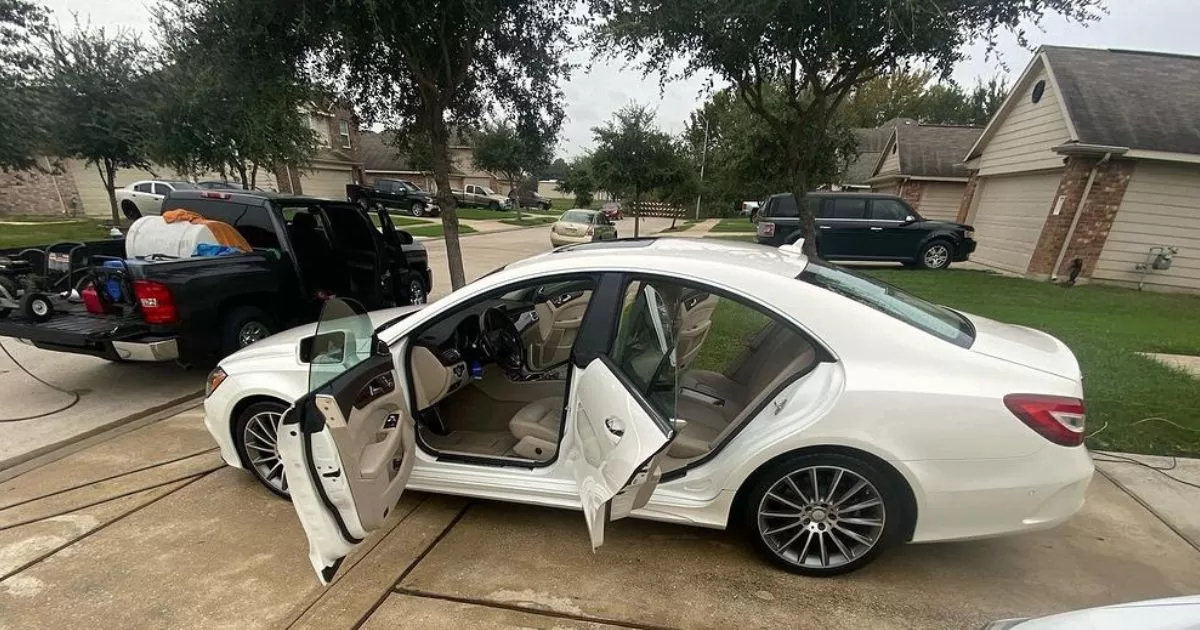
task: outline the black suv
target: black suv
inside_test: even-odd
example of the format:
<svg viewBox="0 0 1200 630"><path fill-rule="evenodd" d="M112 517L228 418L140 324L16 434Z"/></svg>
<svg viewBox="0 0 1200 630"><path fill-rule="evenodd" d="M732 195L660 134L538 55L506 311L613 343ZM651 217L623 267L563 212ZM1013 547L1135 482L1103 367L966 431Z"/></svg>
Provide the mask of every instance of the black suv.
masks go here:
<svg viewBox="0 0 1200 630"><path fill-rule="evenodd" d="M814 192L806 195L808 206L814 217L817 229L816 242L819 256L827 260L894 261L930 269L944 269L954 262L966 261L976 247L971 226L956 223L924 219L901 198L893 195L861 193ZM770 195L756 218L756 236L759 243L777 246L796 242L800 236L800 224L794 196L789 193Z"/></svg>

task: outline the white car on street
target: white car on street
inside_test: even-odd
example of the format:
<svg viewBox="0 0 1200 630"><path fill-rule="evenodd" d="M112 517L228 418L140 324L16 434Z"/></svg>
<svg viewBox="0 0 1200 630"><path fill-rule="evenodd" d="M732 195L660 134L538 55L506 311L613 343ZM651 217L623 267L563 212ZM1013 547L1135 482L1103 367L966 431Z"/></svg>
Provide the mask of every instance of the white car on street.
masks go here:
<svg viewBox="0 0 1200 630"><path fill-rule="evenodd" d="M822 577L858 569L897 543L970 539L1038 530L1062 523L1081 507L1094 467L1083 444L1084 412L1080 368L1069 348L1047 334L935 306L875 280L806 257L795 247L776 248L703 239L619 239L571 246L509 265L424 308L410 307L368 315L353 303L330 301L320 322L262 340L225 359L209 377L205 421L228 465L250 469L273 492L290 495L310 543L310 558L322 582L330 581L344 556L385 521L404 488L582 510L594 548L603 544L605 522L631 516L713 528L742 525L763 557L788 570Z"/></svg>
<svg viewBox="0 0 1200 630"><path fill-rule="evenodd" d="M114 194L122 214L131 221L144 216L160 215L162 211L162 203L166 195L176 190L191 190L199 187L191 182L175 180L147 180L132 183L124 187L115 190Z"/></svg>

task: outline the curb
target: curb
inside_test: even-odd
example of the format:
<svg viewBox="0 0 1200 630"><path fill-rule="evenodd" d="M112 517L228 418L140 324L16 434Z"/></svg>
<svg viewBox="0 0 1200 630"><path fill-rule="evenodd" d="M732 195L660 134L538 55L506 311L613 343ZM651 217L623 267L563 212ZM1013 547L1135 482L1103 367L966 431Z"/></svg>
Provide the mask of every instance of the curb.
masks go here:
<svg viewBox="0 0 1200 630"><path fill-rule="evenodd" d="M0 483L79 451L115 436L147 425L196 406L203 399L203 391L196 391L108 422L82 433L57 442L39 447L29 452L14 456L0 461Z"/></svg>

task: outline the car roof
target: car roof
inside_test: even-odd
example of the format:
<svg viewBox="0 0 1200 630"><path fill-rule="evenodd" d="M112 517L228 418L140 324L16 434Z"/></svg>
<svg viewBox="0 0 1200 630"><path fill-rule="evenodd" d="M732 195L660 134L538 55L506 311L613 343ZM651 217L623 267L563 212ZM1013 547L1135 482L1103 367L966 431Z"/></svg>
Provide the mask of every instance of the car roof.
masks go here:
<svg viewBox="0 0 1200 630"><path fill-rule="evenodd" d="M564 246L549 252L508 265L508 269L536 272L543 270L588 269L641 270L666 274L694 272L701 266L715 265L729 268L736 273L768 273L794 278L807 267L808 259L798 248L787 246L778 248L729 240L679 237L641 237L610 240Z"/></svg>
<svg viewBox="0 0 1200 630"><path fill-rule="evenodd" d="M847 191L811 191L806 193L806 197L823 197L821 198L843 196L847 197L870 198L893 199L900 199L898 195L883 193L874 193ZM777 193L769 196L770 199L792 196L792 193Z"/></svg>
<svg viewBox="0 0 1200 630"><path fill-rule="evenodd" d="M230 195L230 200L238 199L244 203L250 200L244 198L253 198L257 201L271 200L281 205L310 205L316 203L348 203L347 201L338 199L328 199L302 195L251 190L224 190L216 191L200 189L175 190L169 195L169 199L189 199L212 198L205 196L215 193L226 195Z"/></svg>

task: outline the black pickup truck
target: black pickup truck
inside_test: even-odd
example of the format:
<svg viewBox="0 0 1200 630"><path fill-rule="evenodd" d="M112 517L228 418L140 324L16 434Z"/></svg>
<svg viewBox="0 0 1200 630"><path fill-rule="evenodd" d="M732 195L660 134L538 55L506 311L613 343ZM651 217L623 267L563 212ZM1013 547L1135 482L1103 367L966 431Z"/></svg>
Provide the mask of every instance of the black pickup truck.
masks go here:
<svg viewBox="0 0 1200 630"><path fill-rule="evenodd" d="M423 190L408 180L392 179L375 179L373 186L354 184L346 185L347 200L368 210L378 207L397 209L416 217L431 216L438 216L440 212L429 192Z"/></svg>
<svg viewBox="0 0 1200 630"><path fill-rule="evenodd" d="M195 362L218 359L273 333L317 319L324 300L333 295L356 298L370 309L424 302L432 285L426 250L407 233L396 229L384 210L373 214L380 227L376 229L371 213L350 203L250 191L178 190L163 201L163 210L183 209L233 226L253 248L250 252L208 257L127 259L123 240L91 243L73 253L92 266L83 272L83 305L58 300L53 317L37 323L14 314L0 320L0 336L18 338L44 349L92 355L114 360Z"/></svg>

